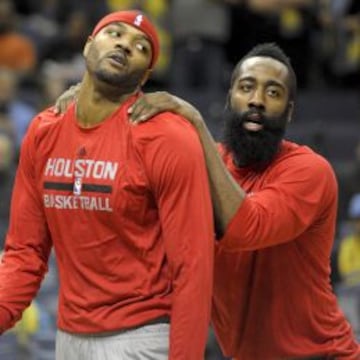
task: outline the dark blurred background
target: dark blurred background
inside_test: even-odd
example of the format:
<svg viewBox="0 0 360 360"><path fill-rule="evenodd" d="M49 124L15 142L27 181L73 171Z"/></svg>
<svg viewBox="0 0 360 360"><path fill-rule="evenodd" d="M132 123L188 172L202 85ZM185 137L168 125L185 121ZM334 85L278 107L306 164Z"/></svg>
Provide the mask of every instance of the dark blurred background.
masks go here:
<svg viewBox="0 0 360 360"><path fill-rule="evenodd" d="M7 228L12 184L16 170L19 148L29 123L36 113L53 104L58 96L71 85L80 81L84 70L82 50L88 35L96 22L109 11L137 8L148 14L157 25L161 42L161 56L152 78L146 86L145 91L167 90L185 98L199 108L215 138L221 139L222 117L232 69L241 57L256 44L269 41L278 43L290 57L298 77L299 91L294 120L290 125L287 134L288 139L310 146L326 157L334 167L339 183L339 207L337 232L332 259L332 280L340 303L353 325L356 335L360 335L360 290L360 231L355 223L360 221L360 198L356 204L354 198L360 193L360 0L354 0L99 0L0 0L0 250L2 246ZM43 360L54 359L54 340L58 286L55 262L52 255L49 271L39 294L16 327L0 338L0 359L18 360L22 359ZM224 360L210 329L206 360Z"/></svg>

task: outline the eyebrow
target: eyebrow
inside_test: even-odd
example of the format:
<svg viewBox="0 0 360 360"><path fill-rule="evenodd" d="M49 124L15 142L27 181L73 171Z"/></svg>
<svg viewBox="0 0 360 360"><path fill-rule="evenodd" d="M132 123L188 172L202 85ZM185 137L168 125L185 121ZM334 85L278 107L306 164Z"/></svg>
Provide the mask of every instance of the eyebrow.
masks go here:
<svg viewBox="0 0 360 360"><path fill-rule="evenodd" d="M135 35L136 37L137 38L145 40L151 45L150 39L145 34L139 33ZM107 26L109 27L114 26L119 28L123 30L127 28L126 27L123 23L118 22L120 23L112 23Z"/></svg>
<svg viewBox="0 0 360 360"><path fill-rule="evenodd" d="M279 87L285 91L287 91L286 90L285 86L281 83L275 80L269 80L266 82L266 86L274 86ZM256 79L252 76L245 76L247 77L239 78L238 82L247 81L256 82Z"/></svg>

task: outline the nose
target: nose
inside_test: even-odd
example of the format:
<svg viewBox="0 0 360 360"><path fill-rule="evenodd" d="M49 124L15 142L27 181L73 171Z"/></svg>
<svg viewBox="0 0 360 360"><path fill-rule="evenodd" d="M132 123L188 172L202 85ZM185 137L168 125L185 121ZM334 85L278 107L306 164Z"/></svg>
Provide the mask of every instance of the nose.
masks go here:
<svg viewBox="0 0 360 360"><path fill-rule="evenodd" d="M248 104L250 108L257 108L263 110L265 109L265 102L263 92L260 90L262 89L257 89L256 92L255 90L249 100L249 104Z"/></svg>
<svg viewBox="0 0 360 360"><path fill-rule="evenodd" d="M116 49L121 49L126 52L127 55L131 54L131 50L130 39L126 38L128 37L123 36L123 37L117 40L115 46Z"/></svg>

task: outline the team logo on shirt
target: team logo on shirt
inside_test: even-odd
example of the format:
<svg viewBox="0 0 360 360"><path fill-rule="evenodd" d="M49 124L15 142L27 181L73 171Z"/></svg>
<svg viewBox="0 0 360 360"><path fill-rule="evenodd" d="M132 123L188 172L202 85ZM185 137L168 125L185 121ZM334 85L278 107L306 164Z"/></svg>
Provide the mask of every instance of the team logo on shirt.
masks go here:
<svg viewBox="0 0 360 360"><path fill-rule="evenodd" d="M51 192L43 195L44 205L46 208L67 209L79 209L95 211L104 211L113 212L110 202L110 197L105 194L112 194L112 187L111 183L115 180L118 169L118 163L116 162L88 159L49 158L44 169L44 175L46 179L43 185L44 189ZM72 195L57 194L53 191L65 192L69 191Z"/></svg>

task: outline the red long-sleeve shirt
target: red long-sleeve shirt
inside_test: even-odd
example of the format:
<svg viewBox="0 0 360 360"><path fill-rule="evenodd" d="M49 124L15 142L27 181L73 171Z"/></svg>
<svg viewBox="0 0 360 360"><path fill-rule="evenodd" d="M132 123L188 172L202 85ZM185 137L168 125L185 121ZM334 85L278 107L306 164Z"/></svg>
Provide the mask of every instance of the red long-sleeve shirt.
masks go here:
<svg viewBox="0 0 360 360"><path fill-rule="evenodd" d="M35 118L23 143L12 201L9 232L6 241L6 252L0 268L0 328L2 332L14 324L36 293L45 271L50 248L54 245L58 265L60 281L58 327L63 330L75 333L98 333L134 327L167 315L171 318L169 359L202 360L209 322L213 274L213 233L212 211L205 163L200 143L196 133L184 119L172 113L160 114L150 122L135 127L128 122L127 109L136 98L132 97L111 116L99 125L88 130L77 126L73 105L62 117L55 117L51 111L45 111Z"/></svg>
<svg viewBox="0 0 360 360"><path fill-rule="evenodd" d="M230 155L223 150L224 160L234 177L247 193L246 197L216 249L213 323L224 354L243 360L273 360L308 357L318 355L331 355L337 359L360 359L359 346L355 343L351 328L339 308L330 284L330 258L334 235L337 206L337 184L332 169L326 160L309 149L289 142L283 142L281 151L271 165L263 171L256 171L249 168L236 168Z"/></svg>

